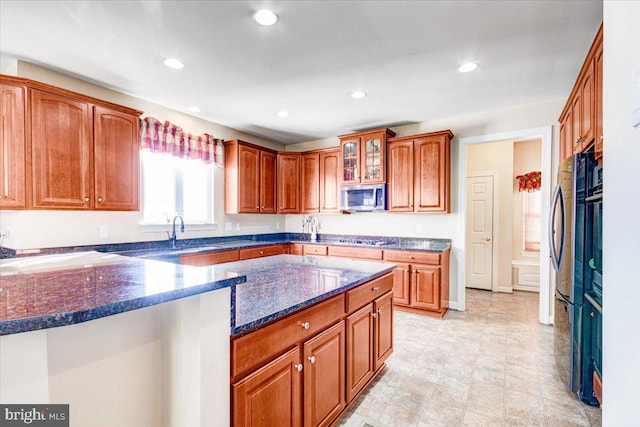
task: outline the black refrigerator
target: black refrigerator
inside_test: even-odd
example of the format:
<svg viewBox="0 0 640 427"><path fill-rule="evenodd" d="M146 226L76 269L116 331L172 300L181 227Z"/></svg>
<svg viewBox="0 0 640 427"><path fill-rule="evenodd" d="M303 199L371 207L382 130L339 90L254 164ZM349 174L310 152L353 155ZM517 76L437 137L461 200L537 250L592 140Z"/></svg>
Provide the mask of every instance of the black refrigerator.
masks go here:
<svg viewBox="0 0 640 427"><path fill-rule="evenodd" d="M601 363L602 263L601 249L602 169L595 161L592 152L576 154L560 163L558 171L558 183L553 193L549 234L551 259L556 275L554 325L554 354L559 374L569 389L586 403L597 405L593 388L593 373L595 369L601 378ZM599 309L597 317L593 312Z"/></svg>

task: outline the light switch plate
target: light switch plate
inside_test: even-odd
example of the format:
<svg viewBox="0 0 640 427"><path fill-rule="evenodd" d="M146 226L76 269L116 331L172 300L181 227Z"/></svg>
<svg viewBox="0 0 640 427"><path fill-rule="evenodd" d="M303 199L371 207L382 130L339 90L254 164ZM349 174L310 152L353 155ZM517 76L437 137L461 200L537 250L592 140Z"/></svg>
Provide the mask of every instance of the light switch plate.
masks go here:
<svg viewBox="0 0 640 427"><path fill-rule="evenodd" d="M632 88L632 126L637 127L640 125L640 65L638 65L635 70L633 77Z"/></svg>

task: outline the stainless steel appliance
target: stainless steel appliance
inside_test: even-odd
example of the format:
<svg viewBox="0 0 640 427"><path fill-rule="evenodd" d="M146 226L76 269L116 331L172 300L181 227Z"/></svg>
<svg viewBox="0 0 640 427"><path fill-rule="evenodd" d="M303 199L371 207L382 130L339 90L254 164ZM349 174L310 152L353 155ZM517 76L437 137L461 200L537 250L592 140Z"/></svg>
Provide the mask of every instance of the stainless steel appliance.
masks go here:
<svg viewBox="0 0 640 427"><path fill-rule="evenodd" d="M366 184L362 185L356 185L342 186L340 190L340 209L344 211L361 212L382 210L386 210L386 184Z"/></svg>
<svg viewBox="0 0 640 427"><path fill-rule="evenodd" d="M591 183L595 173L602 170L597 168L593 153L578 153L561 163L558 170L558 183L552 199L551 216L549 233L552 263L556 273L554 328L554 353L559 374L568 387L587 403L597 404L592 395L592 381L588 376L592 369L594 355L591 348L593 325L585 308L585 295L593 292L594 283L599 282L601 287L601 271L597 272L595 268L596 262L593 248L600 247L601 234L592 226L595 212L591 207ZM596 221L602 220L597 216Z"/></svg>

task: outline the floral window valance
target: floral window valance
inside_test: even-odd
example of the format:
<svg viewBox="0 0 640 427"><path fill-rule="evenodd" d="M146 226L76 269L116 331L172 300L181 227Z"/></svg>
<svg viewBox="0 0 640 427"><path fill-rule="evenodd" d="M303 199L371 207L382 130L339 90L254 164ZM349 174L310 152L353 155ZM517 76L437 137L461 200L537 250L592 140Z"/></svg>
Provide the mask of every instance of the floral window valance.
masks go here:
<svg viewBox="0 0 640 427"><path fill-rule="evenodd" d="M536 191L540 190L541 186L541 171L534 171L529 173L517 176L516 179L518 179L519 185L519 192L525 191L530 192Z"/></svg>
<svg viewBox="0 0 640 427"><path fill-rule="evenodd" d="M222 140L215 138L209 134L205 134L198 136L185 132L179 127L167 121L163 123L158 120L151 117L147 117L140 120L140 148L149 150L153 152L164 153L177 157L184 158L199 159L206 163L214 163L219 166L223 166L223 149Z"/></svg>

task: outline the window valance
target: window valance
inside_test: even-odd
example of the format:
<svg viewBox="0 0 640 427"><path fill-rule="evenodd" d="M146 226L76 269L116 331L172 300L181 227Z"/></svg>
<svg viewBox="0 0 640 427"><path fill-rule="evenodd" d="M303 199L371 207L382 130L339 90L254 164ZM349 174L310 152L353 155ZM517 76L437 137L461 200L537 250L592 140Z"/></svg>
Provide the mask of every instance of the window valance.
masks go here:
<svg viewBox="0 0 640 427"><path fill-rule="evenodd" d="M223 166L223 147L222 140L215 138L209 134L205 134L198 136L185 132L180 127L167 121L163 123L156 119L151 117L147 117L140 120L140 148L149 150L153 152L164 153L177 157L184 158L199 159L206 163L214 163L219 166Z"/></svg>
<svg viewBox="0 0 640 427"><path fill-rule="evenodd" d="M530 192L537 191L541 189L541 171L534 171L529 173L517 176L516 178L519 182L519 192L525 191Z"/></svg>

